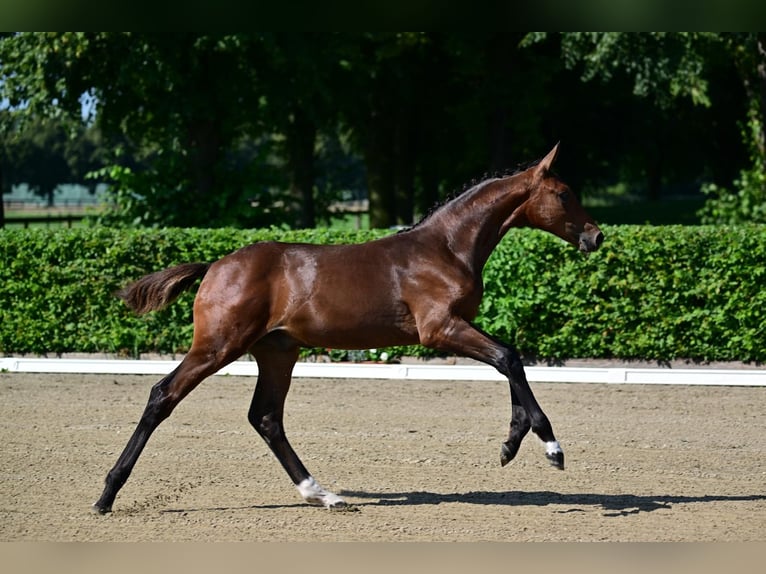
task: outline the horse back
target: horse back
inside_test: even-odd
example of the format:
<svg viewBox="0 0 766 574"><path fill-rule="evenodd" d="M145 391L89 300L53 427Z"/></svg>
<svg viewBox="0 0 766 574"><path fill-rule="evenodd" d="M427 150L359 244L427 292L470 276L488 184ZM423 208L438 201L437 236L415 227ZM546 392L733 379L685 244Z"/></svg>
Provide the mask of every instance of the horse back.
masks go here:
<svg viewBox="0 0 766 574"><path fill-rule="evenodd" d="M297 243L259 242L235 251L213 264L201 285L195 303L195 318L209 308L232 308L240 321L244 318L264 326L264 332L283 331L304 346L320 346L342 348L364 348L418 343L416 324L403 292L408 272L406 250L386 241L379 240L361 244L339 245L321 245Z"/></svg>

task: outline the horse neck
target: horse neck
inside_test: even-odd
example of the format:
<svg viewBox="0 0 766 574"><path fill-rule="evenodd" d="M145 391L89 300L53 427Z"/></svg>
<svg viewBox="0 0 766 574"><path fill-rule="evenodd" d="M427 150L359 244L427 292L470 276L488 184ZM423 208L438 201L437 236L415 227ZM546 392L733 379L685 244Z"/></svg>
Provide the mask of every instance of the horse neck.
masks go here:
<svg viewBox="0 0 766 574"><path fill-rule="evenodd" d="M513 213L528 197L529 185L524 172L509 177L487 180L470 189L435 212L425 226L432 232L443 236L450 251L476 273L480 274L490 255L510 227L515 225L509 221Z"/></svg>

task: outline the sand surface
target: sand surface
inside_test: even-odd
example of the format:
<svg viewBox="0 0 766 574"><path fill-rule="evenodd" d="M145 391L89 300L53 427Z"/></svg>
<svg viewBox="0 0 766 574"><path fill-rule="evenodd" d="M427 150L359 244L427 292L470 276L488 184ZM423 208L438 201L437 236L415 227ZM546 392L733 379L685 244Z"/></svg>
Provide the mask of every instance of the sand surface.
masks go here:
<svg viewBox="0 0 766 574"><path fill-rule="evenodd" d="M542 444L531 434L525 441L516 460L503 469L499 463L500 446L507 433L509 404L507 384L495 383L296 379L287 400L285 423L289 439L317 481L355 505L356 512L337 512L305 505L276 459L245 419L255 378L218 375L202 383L155 432L109 515L91 514L90 505L100 494L104 478L135 427L156 376L89 375L0 373L0 541L762 541L766 540L766 388L533 383L532 388L551 421L568 459L563 473L547 465Z"/></svg>

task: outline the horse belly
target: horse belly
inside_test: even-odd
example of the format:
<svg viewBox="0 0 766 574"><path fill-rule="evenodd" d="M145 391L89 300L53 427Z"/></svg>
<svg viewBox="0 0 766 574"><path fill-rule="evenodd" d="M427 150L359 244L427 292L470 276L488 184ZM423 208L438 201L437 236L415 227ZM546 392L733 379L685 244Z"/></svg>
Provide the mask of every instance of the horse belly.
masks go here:
<svg viewBox="0 0 766 574"><path fill-rule="evenodd" d="M405 303L377 299L373 294L362 296L358 293L339 293L332 297L314 296L286 326L291 335L305 345L345 349L361 349L418 343L417 329Z"/></svg>
<svg viewBox="0 0 766 574"><path fill-rule="evenodd" d="M285 245L275 269L279 281L272 280L271 295L273 326L288 333L296 340L306 346L358 349L417 343L418 338L414 320L407 305L402 301L399 268L390 252L377 242L367 244L340 246Z"/></svg>

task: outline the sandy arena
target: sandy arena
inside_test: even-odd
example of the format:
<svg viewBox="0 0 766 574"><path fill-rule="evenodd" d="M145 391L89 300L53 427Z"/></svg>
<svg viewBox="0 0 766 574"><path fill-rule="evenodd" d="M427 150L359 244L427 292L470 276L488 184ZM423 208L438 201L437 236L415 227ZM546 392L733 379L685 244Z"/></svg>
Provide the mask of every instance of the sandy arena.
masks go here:
<svg viewBox="0 0 766 574"><path fill-rule="evenodd" d="M99 516L89 510L102 488L104 478L135 427L156 376L0 374L0 439L3 445L0 472L0 541L766 541L766 388L533 383L532 388L551 421L568 459L564 473L548 466L542 444L530 434L515 461L504 468L499 465L500 446L506 435L510 411L507 384L485 382L420 382L296 379L287 400L285 423L289 440L319 482L354 505L355 511L330 511L304 504L282 468L245 419L255 378L218 376L203 382L156 431L109 515Z"/></svg>

